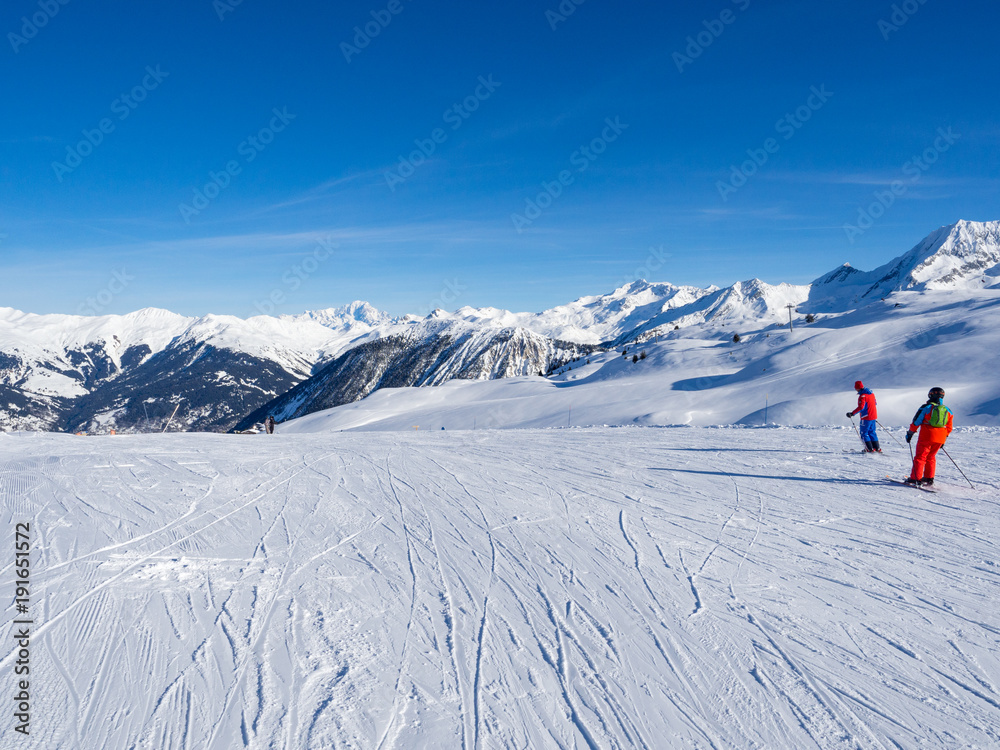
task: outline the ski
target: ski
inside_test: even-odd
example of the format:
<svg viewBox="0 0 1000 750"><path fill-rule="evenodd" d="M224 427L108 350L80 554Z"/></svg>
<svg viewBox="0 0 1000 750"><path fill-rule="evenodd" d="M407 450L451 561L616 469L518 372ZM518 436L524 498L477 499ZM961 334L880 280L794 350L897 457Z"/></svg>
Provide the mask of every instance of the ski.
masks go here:
<svg viewBox="0 0 1000 750"><path fill-rule="evenodd" d="M936 488L914 484L909 484L903 480L896 479L886 474L886 479L892 482L903 486L910 487L933 493L937 492Z"/></svg>

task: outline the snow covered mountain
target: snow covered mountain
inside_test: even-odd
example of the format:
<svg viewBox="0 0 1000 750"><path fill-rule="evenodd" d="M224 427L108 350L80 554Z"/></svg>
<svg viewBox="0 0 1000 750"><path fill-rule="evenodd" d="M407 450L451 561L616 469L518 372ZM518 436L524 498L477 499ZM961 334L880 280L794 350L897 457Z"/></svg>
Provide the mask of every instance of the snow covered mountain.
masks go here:
<svg viewBox="0 0 1000 750"><path fill-rule="evenodd" d="M808 288L786 285L772 286L756 279L724 289L699 289L637 281L602 296L590 297L539 314L513 313L504 310L463 308L452 314L437 310L425 319L408 319L376 330L303 383L248 415L236 428L245 429L273 414L280 422L360 400L379 389L440 385L451 380L488 380L544 374L583 357L633 341L644 341L679 327L775 324L788 317L787 302L802 302L808 297Z"/></svg>
<svg viewBox="0 0 1000 750"><path fill-rule="evenodd" d="M702 328L700 334L680 331L627 347L627 357L616 351L597 352L568 364L547 378L521 377L483 382L454 380L436 388L385 388L357 402L317 412L278 427L281 433L331 432L345 430L390 431L414 429L457 430L619 425L840 425L852 430L844 412L855 407L854 381L861 379L876 390L880 421L887 427L905 426L932 386L943 386L959 425L1000 426L1000 290L900 292L848 314L819 314L814 323L797 322L794 331L777 325L734 329Z"/></svg>
<svg viewBox="0 0 1000 750"><path fill-rule="evenodd" d="M470 321L437 312L423 319L397 320L362 301L344 307L280 317L259 316L244 320L230 316L188 318L160 310L144 310L124 316L87 317L55 315L32 315L5 308L0 316L0 428L84 431L174 428L225 431L253 422L246 419L315 374L337 373L337 387L321 387L323 408L363 397L383 385L435 385L452 378L493 378L541 372L595 349L590 345L555 341L522 328L508 327L489 319Z"/></svg>
<svg viewBox="0 0 1000 750"><path fill-rule="evenodd" d="M48 429L65 430L126 429L138 426L161 429L176 409L176 425L196 429L230 429L240 417L310 376L316 364L335 355L355 338L372 330L370 307L360 304L303 316L275 318L260 316L244 320L226 315L190 318L150 308L122 316L33 315L6 308L0 309L0 429Z"/></svg>
<svg viewBox="0 0 1000 750"><path fill-rule="evenodd" d="M784 284L773 286L758 279L743 281L723 289L715 287L702 288L650 282L640 279L623 286L608 294L584 297L571 303L538 313L515 313L494 308L462 308L452 313L437 310L433 315L438 321L463 322L477 325L522 328L553 339L597 346L614 346L641 338L647 338L673 329L675 325L682 328L709 323L716 325L765 320L772 322L787 320L786 304L804 302L808 296L809 287Z"/></svg>
<svg viewBox="0 0 1000 750"><path fill-rule="evenodd" d="M355 334L366 327L370 329L396 322L392 316L375 308L365 301L355 301L345 306L317 311L311 311L297 315L282 315L277 319L294 323L306 321L312 321L318 323L326 328L342 333Z"/></svg>
<svg viewBox="0 0 1000 750"><path fill-rule="evenodd" d="M500 326L510 328L523 328L549 338L585 344L600 345L629 335L663 313L686 306L718 290L714 286L707 289L663 283L651 283L640 279L625 285L608 294L581 298L573 302L538 313L515 313L494 308L478 308L464 307L452 313L435 311L437 320L462 321L474 324Z"/></svg>
<svg viewBox="0 0 1000 750"><path fill-rule="evenodd" d="M808 299L809 287L784 284L773 286L756 278L722 289L715 290L686 305L666 309L644 324L631 331L621 334L613 343L618 344L634 341L643 342L675 330L700 326L736 328L757 327L788 322L788 305L795 307Z"/></svg>
<svg viewBox="0 0 1000 750"><path fill-rule="evenodd" d="M910 291L1000 288L1000 221L986 222L960 221L954 225L943 227L930 235L904 255L870 272L859 271L847 264L819 278L810 286L809 307L816 310L844 310L846 303L856 305L884 297L895 291Z"/></svg>
<svg viewBox="0 0 1000 750"><path fill-rule="evenodd" d="M489 380L547 373L558 366L595 351L598 347L555 340L521 328L475 325L462 321L441 321L433 320L404 323L370 338L335 359L311 378L248 415L236 428L245 429L262 421L269 414L282 421L361 400L378 389L441 385L450 380Z"/></svg>
<svg viewBox="0 0 1000 750"><path fill-rule="evenodd" d="M669 343L673 354L663 359L661 380L686 362L711 360L716 347L738 333L744 336L777 332L792 317L800 323L807 314L820 318L823 326L868 326L880 312L847 318L848 313L884 305L885 297L904 295L956 295L955 300L987 299L1000 288L1000 222L962 222L939 229L898 259L867 273L845 265L807 285L769 284L755 278L724 288L700 288L637 280L604 295L590 296L538 313L516 313L500 309L464 307L454 312L436 310L426 317L394 318L364 302L296 315L242 319L229 316L185 317L152 308L121 316L32 315L0 307L0 429L110 430L163 428L172 414L175 428L222 431L249 425L267 412L285 419L356 401L382 388L437 385L453 380L489 380L549 372L582 357L632 344ZM727 367L713 367L711 373L727 372Z"/></svg>
<svg viewBox="0 0 1000 750"><path fill-rule="evenodd" d="M550 379L523 378L493 383L451 383L438 390L388 390L353 404L311 415L284 427L289 432L408 429L415 425L454 429L620 424L660 425L669 424L844 424L844 409L853 404L852 383L860 378L878 388L880 413L886 424L905 424L932 384L945 387L963 425L1000 425L1000 285L999 221L983 224L962 222L937 232L902 257L873 272L839 271L827 275L811 286L773 286L754 281L711 292L677 308L667 310L616 340L616 352L595 353L558 370ZM793 305L794 331L787 330L788 304ZM629 357L622 357L617 349L627 344Z"/></svg>

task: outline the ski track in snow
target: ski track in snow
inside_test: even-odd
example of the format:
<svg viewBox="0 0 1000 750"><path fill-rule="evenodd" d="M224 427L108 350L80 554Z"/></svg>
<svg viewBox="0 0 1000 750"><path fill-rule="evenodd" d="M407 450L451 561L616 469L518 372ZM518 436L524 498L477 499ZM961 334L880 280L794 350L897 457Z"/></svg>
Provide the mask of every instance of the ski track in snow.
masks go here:
<svg viewBox="0 0 1000 750"><path fill-rule="evenodd" d="M980 488L966 488L951 466L940 462L936 495L884 482L885 472L904 474L909 458L897 449L878 459L843 453L854 435L838 430L578 429L428 433L347 433L256 438L198 435L87 438L49 435L1 436L0 503L6 524L32 522L32 734L17 745L30 748L717 748L980 748L1000 746L1000 562L994 457L1000 450L1000 433L955 433L948 449ZM14 685L13 656L0 653L0 684ZM13 715L3 712L3 737L13 735ZM12 554L0 574L13 579Z"/></svg>

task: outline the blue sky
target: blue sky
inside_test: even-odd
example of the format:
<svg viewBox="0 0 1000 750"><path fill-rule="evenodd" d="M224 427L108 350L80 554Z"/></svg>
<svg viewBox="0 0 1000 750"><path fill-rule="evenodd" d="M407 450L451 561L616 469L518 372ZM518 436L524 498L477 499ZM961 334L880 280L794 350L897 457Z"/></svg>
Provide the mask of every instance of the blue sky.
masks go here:
<svg viewBox="0 0 1000 750"><path fill-rule="evenodd" d="M276 3L263 0L95 0L10 0L0 12L4 113L0 129L0 270L6 282L0 305L36 312L124 312L152 305L187 314L295 313L364 299L395 314L466 305L538 310L613 288L638 275L680 284L724 285L746 278L805 283L844 261L868 270L905 251L936 227L961 219L1000 220L1000 113L995 89L1000 63L995 34L1000 13L995 3L719 0L692 4L607 0L442 4L411 0Z"/></svg>

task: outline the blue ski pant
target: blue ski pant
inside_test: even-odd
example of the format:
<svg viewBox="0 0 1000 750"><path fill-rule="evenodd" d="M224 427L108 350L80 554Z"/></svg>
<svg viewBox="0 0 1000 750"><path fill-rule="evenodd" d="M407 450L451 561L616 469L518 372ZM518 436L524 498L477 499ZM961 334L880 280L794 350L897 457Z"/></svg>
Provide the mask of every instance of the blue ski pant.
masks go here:
<svg viewBox="0 0 1000 750"><path fill-rule="evenodd" d="M860 423L860 431L862 439L866 442L873 442L878 440L876 432L877 423L876 420L868 420L862 419Z"/></svg>

